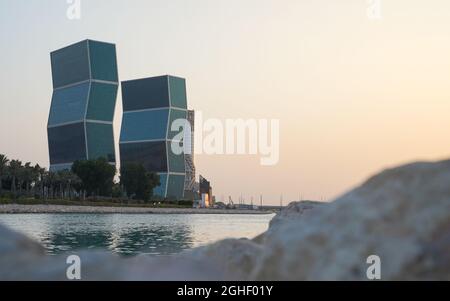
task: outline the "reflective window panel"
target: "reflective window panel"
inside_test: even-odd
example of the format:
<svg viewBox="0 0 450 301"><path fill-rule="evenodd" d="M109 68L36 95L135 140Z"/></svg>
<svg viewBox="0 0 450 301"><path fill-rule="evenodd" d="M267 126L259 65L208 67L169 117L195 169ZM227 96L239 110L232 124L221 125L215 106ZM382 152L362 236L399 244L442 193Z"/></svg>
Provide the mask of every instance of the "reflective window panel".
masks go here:
<svg viewBox="0 0 450 301"><path fill-rule="evenodd" d="M70 122L83 120L85 116L86 111L86 107L89 90L89 83L85 83L66 88L55 90L53 94L51 105L49 120L49 126Z"/></svg>
<svg viewBox="0 0 450 301"><path fill-rule="evenodd" d="M187 109L186 85L185 80L185 79L177 77L169 76L170 96L171 102L171 106L184 109Z"/></svg>
<svg viewBox="0 0 450 301"><path fill-rule="evenodd" d="M122 89L123 111L129 111L153 108L169 107L169 97L168 76L158 76L160 77L155 77L122 82Z"/></svg>
<svg viewBox="0 0 450 301"><path fill-rule="evenodd" d="M56 88L79 82L90 78L88 55L87 41L83 41L55 51L51 53L51 59L53 83L53 87Z"/></svg>
<svg viewBox="0 0 450 301"><path fill-rule="evenodd" d="M183 175L177 175L169 174L168 183L167 193L167 197L170 198L182 199L184 196L184 184L185 176Z"/></svg>
<svg viewBox="0 0 450 301"><path fill-rule="evenodd" d="M55 164L70 163L82 159L86 159L86 150L84 130L84 123L75 123L77 124L72 124L48 129L48 137L50 157L50 164Z"/></svg>
<svg viewBox="0 0 450 301"><path fill-rule="evenodd" d="M171 109L170 112L170 121L169 126L168 139L173 139L179 132L180 134L182 129L181 129L177 131L172 131L172 126L174 121L178 119L182 119L185 121L183 122L188 122L186 118L187 118L187 111L185 110Z"/></svg>
<svg viewBox="0 0 450 301"><path fill-rule="evenodd" d="M169 141L167 143L168 147L169 167L169 171L171 172L184 173L185 171L185 162L184 153L177 155L172 151L172 143L173 142ZM182 144L181 142L181 146L182 148Z"/></svg>
<svg viewBox="0 0 450 301"><path fill-rule="evenodd" d="M92 79L102 80L107 81L118 82L117 62L116 57L116 48L114 44L89 40L90 58L91 65Z"/></svg>
<svg viewBox="0 0 450 301"><path fill-rule="evenodd" d="M158 196L165 197L166 188L168 175L166 174L168 173L161 173L159 174L160 178L160 181L161 185L157 187L154 188L153 193L153 194Z"/></svg>
<svg viewBox="0 0 450 301"><path fill-rule="evenodd" d="M166 142L163 141L159 142L131 143L120 143L120 159L122 165L128 162L137 163L141 163L148 171L159 172L167 172Z"/></svg>
<svg viewBox="0 0 450 301"><path fill-rule="evenodd" d="M120 142L127 142L147 140L164 139L166 138L167 130L167 125L169 110L167 109L160 110L156 110L135 112L124 113L123 116Z"/></svg>
<svg viewBox="0 0 450 301"><path fill-rule="evenodd" d="M118 88L117 85L93 82L90 93L89 100L87 119L105 121L112 122L114 117L114 113L116 104L117 92Z"/></svg>
<svg viewBox="0 0 450 301"><path fill-rule="evenodd" d="M114 145L113 126L109 124L103 124L87 122L86 125L86 129L88 145L89 159L97 159L102 157L108 160L108 162L115 162L115 150Z"/></svg>
<svg viewBox="0 0 450 301"><path fill-rule="evenodd" d="M66 164L52 165L51 165L49 170L53 172L56 172L64 170L71 170L71 168L73 164L74 163L70 163Z"/></svg>

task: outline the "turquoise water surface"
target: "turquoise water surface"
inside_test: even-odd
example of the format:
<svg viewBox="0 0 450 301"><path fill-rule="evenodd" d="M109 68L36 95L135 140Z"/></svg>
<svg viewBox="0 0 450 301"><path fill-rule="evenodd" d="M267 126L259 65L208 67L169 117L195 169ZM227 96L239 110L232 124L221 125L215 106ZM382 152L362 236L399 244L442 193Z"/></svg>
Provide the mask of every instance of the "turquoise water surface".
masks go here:
<svg viewBox="0 0 450 301"><path fill-rule="evenodd" d="M94 249L107 250L122 255L135 255L139 254L162 255L175 254L188 249L226 238L252 238L266 231L273 215L215 215L185 214L181 215L125 214L6 214L0 216L0 223L25 234L41 243L46 249L49 254L58 254L81 249Z"/></svg>

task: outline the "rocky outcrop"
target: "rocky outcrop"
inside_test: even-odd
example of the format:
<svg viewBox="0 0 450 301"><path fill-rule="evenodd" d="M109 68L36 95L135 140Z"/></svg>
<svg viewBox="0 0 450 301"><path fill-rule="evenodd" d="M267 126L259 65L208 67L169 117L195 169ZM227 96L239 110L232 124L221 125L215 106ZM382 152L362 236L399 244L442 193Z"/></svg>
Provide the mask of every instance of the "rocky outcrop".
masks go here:
<svg viewBox="0 0 450 301"><path fill-rule="evenodd" d="M318 207L322 207L327 205L328 203L309 201L300 201L298 202L292 202L274 217L271 221L269 226L271 230L272 229L280 225L280 224L288 222L292 220L296 220L300 219L303 215L310 214L311 210Z"/></svg>
<svg viewBox="0 0 450 301"><path fill-rule="evenodd" d="M264 251L264 246L247 239L227 239L207 246L198 248L184 253L181 256L189 260L193 258L199 260L206 258L225 275L236 280L250 280L249 276L258 262Z"/></svg>
<svg viewBox="0 0 450 301"><path fill-rule="evenodd" d="M316 280L365 280L367 267L366 258L371 255L378 255L381 260L382 279L388 280L401 279L450 279L450 266L448 258L450 243L450 161L436 163L417 163L385 171L369 180L358 188L344 195L329 205L314 211L314 213L299 219L294 219L267 233L265 251L252 273L251 279Z"/></svg>
<svg viewBox="0 0 450 301"><path fill-rule="evenodd" d="M130 259L122 259L108 254L85 252L81 254L83 265L83 279L128 280L227 280L366 280L367 257L376 254L381 260L381 276L383 280L450 280L450 160L436 163L416 163L385 171L373 177L360 186L327 205L292 204L274 220L262 239L250 240L227 240L186 252L174 257L162 258L152 258L141 256ZM65 279L66 258L45 256L41 247L23 236L0 227L0 279Z"/></svg>
<svg viewBox="0 0 450 301"><path fill-rule="evenodd" d="M268 231L265 232L253 239L252 241L258 243L264 243L267 236L281 225L289 222L292 220L298 220L306 215L311 214L312 209L325 206L329 204L329 203L310 201L299 201L290 203L287 207L283 208L270 222Z"/></svg>

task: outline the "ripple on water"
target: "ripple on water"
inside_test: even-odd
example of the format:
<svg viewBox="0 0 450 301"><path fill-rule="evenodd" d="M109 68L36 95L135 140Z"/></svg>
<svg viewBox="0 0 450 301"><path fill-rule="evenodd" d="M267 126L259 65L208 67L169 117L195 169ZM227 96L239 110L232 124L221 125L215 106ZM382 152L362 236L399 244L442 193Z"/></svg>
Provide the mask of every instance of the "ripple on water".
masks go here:
<svg viewBox="0 0 450 301"><path fill-rule="evenodd" d="M93 249L108 250L113 253L128 256L140 254L159 255L168 255L226 238L252 238L267 230L268 224L273 215L159 215L98 214L12 214L0 215L0 223L21 232L41 242L49 254L59 254L81 249Z"/></svg>

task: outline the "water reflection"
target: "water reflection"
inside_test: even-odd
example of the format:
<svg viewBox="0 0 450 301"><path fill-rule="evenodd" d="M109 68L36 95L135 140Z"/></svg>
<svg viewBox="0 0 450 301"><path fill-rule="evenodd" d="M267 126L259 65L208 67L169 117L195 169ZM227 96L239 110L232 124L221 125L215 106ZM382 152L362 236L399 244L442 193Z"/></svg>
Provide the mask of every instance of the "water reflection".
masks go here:
<svg viewBox="0 0 450 301"><path fill-rule="evenodd" d="M50 252L54 254L76 249L108 249L114 253L125 255L147 254L158 255L165 255L177 253L192 247L192 233L189 225L179 220L175 223L161 223L159 218L150 219L137 215L129 215L125 216L117 215L49 215L47 219L46 226L47 230L41 238L42 242Z"/></svg>
<svg viewBox="0 0 450 301"><path fill-rule="evenodd" d="M21 214L19 215L0 215L0 222L16 230L23 232L41 242L50 254L57 254L82 249L96 249L109 250L114 253L126 256L141 254L160 255L174 254L190 248L224 238L233 237L237 238L244 237L251 238L265 231L272 216L268 215L261 216L253 215L124 215L112 214L108 215L86 214Z"/></svg>

